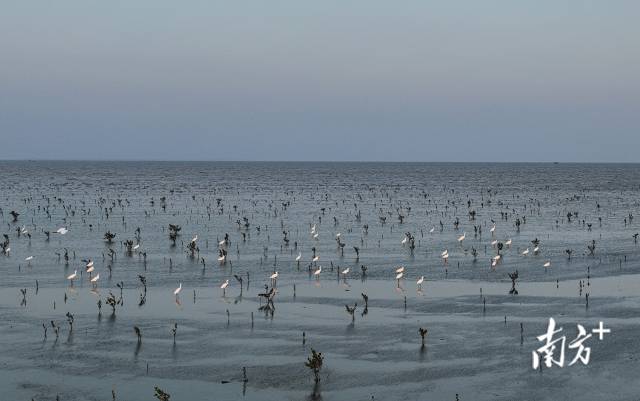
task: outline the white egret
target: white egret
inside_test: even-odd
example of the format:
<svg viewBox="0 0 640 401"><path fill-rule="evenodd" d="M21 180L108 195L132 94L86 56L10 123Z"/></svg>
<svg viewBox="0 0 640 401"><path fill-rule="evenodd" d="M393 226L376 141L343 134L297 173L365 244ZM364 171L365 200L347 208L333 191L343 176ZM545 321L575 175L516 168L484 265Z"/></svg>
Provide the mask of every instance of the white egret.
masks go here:
<svg viewBox="0 0 640 401"><path fill-rule="evenodd" d="M403 277L404 273L403 272L399 272L401 273L396 274L395 278L397 282L397 286L400 287L400 281Z"/></svg>
<svg viewBox="0 0 640 401"><path fill-rule="evenodd" d="M77 270L74 270L74 273L70 274L72 275L67 276L67 278L70 282L71 285L73 285L73 281L77 278Z"/></svg>

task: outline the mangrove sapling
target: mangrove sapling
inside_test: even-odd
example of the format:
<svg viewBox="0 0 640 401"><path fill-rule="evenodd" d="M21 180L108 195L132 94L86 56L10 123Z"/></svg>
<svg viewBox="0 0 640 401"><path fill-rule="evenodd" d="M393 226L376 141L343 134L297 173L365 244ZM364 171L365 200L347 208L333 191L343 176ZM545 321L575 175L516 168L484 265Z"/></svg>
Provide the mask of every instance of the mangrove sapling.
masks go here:
<svg viewBox="0 0 640 401"><path fill-rule="evenodd" d="M74 331L73 330L74 319L74 315L68 312L66 314L68 325L69 323L70 328L70 332Z"/></svg>
<svg viewBox="0 0 640 401"><path fill-rule="evenodd" d="M154 387L155 392L154 395L158 400L163 401L169 401L170 397L170 395L158 387Z"/></svg>
<svg viewBox="0 0 640 401"><path fill-rule="evenodd" d="M367 272L367 267L365 265L361 265L361 281L365 281L366 280Z"/></svg>
<svg viewBox="0 0 640 401"><path fill-rule="evenodd" d="M323 364L324 358L321 353L317 352L313 349L311 349L312 354L305 363L305 367L306 366L312 371L314 375L314 380L317 384L320 380L320 375Z"/></svg>
<svg viewBox="0 0 640 401"><path fill-rule="evenodd" d="M241 276L237 275L234 274L234 278L239 282L240 290L240 295L242 295L243 291L243 278Z"/></svg>
<svg viewBox="0 0 640 401"><path fill-rule="evenodd" d="M258 295L261 299L263 298L265 299L267 303L264 307L260 308L260 310L264 310L263 308L271 309L274 310L275 308L273 301L273 300L275 296L276 292L274 287L272 287L267 291L268 287L269 286L265 285L265 292L263 293L259 293Z"/></svg>
<svg viewBox="0 0 640 401"><path fill-rule="evenodd" d="M347 313L351 315L352 319L352 323L356 322L355 321L355 311L357 307L357 302L356 304L355 302L353 307L350 307L347 303L345 306Z"/></svg>
<svg viewBox="0 0 640 401"><path fill-rule="evenodd" d="M516 287L516 280L518 279L519 275L518 270L514 271L516 272L510 273L508 275L512 282L512 286L510 292L509 290L509 294L513 295L517 295L519 293L518 292L515 287Z"/></svg>
<svg viewBox="0 0 640 401"><path fill-rule="evenodd" d="M143 286L145 294L146 294L147 290L147 283L146 276L142 275L138 275L139 280Z"/></svg>
<svg viewBox="0 0 640 401"><path fill-rule="evenodd" d="M59 335L59 327L56 323L56 322L52 320L51 323L51 325L53 329L57 339Z"/></svg>
<svg viewBox="0 0 640 401"><path fill-rule="evenodd" d="M119 302L122 306L123 302L123 294L124 282L122 281L116 284L116 285L120 290L120 297Z"/></svg>
<svg viewBox="0 0 640 401"><path fill-rule="evenodd" d="M425 346L425 338L428 332L428 329L420 327L418 330L419 333L421 337L421 343L423 349Z"/></svg>
<svg viewBox="0 0 640 401"><path fill-rule="evenodd" d="M133 248L134 244L133 240L128 240L124 241L124 245L126 248L126 252L130 257L133 252Z"/></svg>
<svg viewBox="0 0 640 401"><path fill-rule="evenodd" d="M118 303L116 299L114 294L110 292L109 295L106 300L106 304L107 304L112 307L112 315L115 315L115 312L116 306Z"/></svg>
<svg viewBox="0 0 640 401"><path fill-rule="evenodd" d="M116 234L109 231L108 231L104 234L104 238L107 243L111 244L116 236Z"/></svg>
<svg viewBox="0 0 640 401"><path fill-rule="evenodd" d="M363 317L368 314L368 297L366 294L362 293L361 294L365 304L362 313L361 311L361 316Z"/></svg>
<svg viewBox="0 0 640 401"><path fill-rule="evenodd" d="M174 325L171 330L173 338L173 342L175 346L176 341L176 337L177 329L178 326L177 323L174 323Z"/></svg>
<svg viewBox="0 0 640 401"><path fill-rule="evenodd" d="M194 258L196 253L200 254L199 253L199 248L197 245L196 241L192 240L188 245L187 248L190 253L190 257L193 258Z"/></svg>

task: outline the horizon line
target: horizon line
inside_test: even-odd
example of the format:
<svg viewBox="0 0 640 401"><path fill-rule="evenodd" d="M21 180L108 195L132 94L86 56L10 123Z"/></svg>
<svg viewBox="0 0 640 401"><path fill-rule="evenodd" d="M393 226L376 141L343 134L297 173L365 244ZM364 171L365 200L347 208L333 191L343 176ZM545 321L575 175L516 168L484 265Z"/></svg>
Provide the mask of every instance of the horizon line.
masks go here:
<svg viewBox="0 0 640 401"><path fill-rule="evenodd" d="M629 161L526 161L451 161L395 160L243 160L221 159L116 159L108 158L86 159L71 159L23 158L0 158L0 162L135 162L142 163L140 162L195 163L364 163L392 164L396 163L413 164L421 163L426 164L640 164L640 161L633 162Z"/></svg>

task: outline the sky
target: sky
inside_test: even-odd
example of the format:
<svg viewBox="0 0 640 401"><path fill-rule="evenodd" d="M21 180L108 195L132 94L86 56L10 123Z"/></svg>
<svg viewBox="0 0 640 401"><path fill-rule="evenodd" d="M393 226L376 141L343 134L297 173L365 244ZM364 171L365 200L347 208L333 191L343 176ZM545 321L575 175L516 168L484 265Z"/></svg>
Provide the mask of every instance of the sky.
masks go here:
<svg viewBox="0 0 640 401"><path fill-rule="evenodd" d="M440 161L483 161L640 162L640 1L494 0L392 1L366 0L279 1L151 0L0 0L0 159L151 160Z"/></svg>

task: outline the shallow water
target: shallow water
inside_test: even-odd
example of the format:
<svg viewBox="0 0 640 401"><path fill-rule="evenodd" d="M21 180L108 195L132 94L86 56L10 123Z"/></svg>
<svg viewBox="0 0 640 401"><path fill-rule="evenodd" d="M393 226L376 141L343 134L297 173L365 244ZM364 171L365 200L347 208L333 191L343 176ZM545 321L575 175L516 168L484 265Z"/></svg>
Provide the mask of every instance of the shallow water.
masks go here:
<svg viewBox="0 0 640 401"><path fill-rule="evenodd" d="M313 346L326 356L318 397L327 400L433 399L490 400L633 399L640 391L634 376L640 349L637 312L640 281L639 249L632 236L639 228L635 218L639 208L640 169L639 165L287 163L174 163L0 162L2 222L10 239L11 254L0 256L0 313L5 324L1 327L0 385L9 399L105 400L115 391L118 400L153 399L153 385L161 386L175 400L223 399L270 400L314 398L312 374L302 365ZM592 341L592 363L533 371L530 352L541 345L535 337L544 333L549 317L554 317L573 340L577 324L593 328L601 319L614 333L602 341ZM275 269L279 273L274 315L262 313L258 297ZM119 296L118 282L124 283L123 299L114 316L104 301L110 291ZM101 278L93 292L82 259L92 259ZM492 270L493 240L513 242L502 250L502 261ZM229 233L227 264L217 263L218 242ZM183 226L174 247L166 231L169 223ZM518 269L518 295L508 295L512 283L506 274ZM200 251L191 257L185 245L197 234ZM421 349L417 327L428 327L427 348ZM401 244L405 231L415 235L416 249ZM143 289L137 275L147 277L146 303L138 306ZM130 238L141 247L129 254L121 242ZM343 305L358 303L354 324ZM102 239L107 229L117 234L112 245ZM62 326L57 341L49 322L53 320ZM370 296L367 314L363 315L362 291ZM70 286L66 277L76 269L81 277ZM172 292L180 281L184 285L177 304ZM144 338L139 346L132 326L140 326ZM397 283L394 269L404 265L405 276ZM66 322L67 311L75 316L73 333ZM541 239L540 252L533 256L533 238ZM69 228L68 234L43 234L60 227ZM517 231L514 218L525 216L527 221ZM414 280L423 275L427 278L420 291ZM445 266L439 254L446 248L450 256ZM336 232L345 245L343 254L336 245ZM597 241L593 256L586 249L591 240ZM11 222L10 210L21 212L17 222ZM224 294L219 285L228 278L231 284ZM319 238L311 238L310 226L316 224ZM169 329L178 322L175 345ZM242 383L242 367L247 367L248 383ZM311 264L313 246L321 260ZM244 278L242 294L234 273ZM468 210L476 210L476 221L469 220ZM312 273L320 265L324 269L317 279ZM27 288L25 305L18 289ZM248 229L235 223L247 217ZM474 235L474 225L482 227L482 235ZM456 239L465 231L467 237L460 245ZM351 272L342 278L338 272L348 267ZM579 213L569 223L567 212ZM283 241L283 231L288 231L289 245ZM570 261L564 251L574 249ZM475 261L470 248L479 250ZM43 322L49 327L44 339ZM364 278L360 266L368 266ZM96 302L103 301L100 315ZM353 246L361 248L357 258Z"/></svg>

